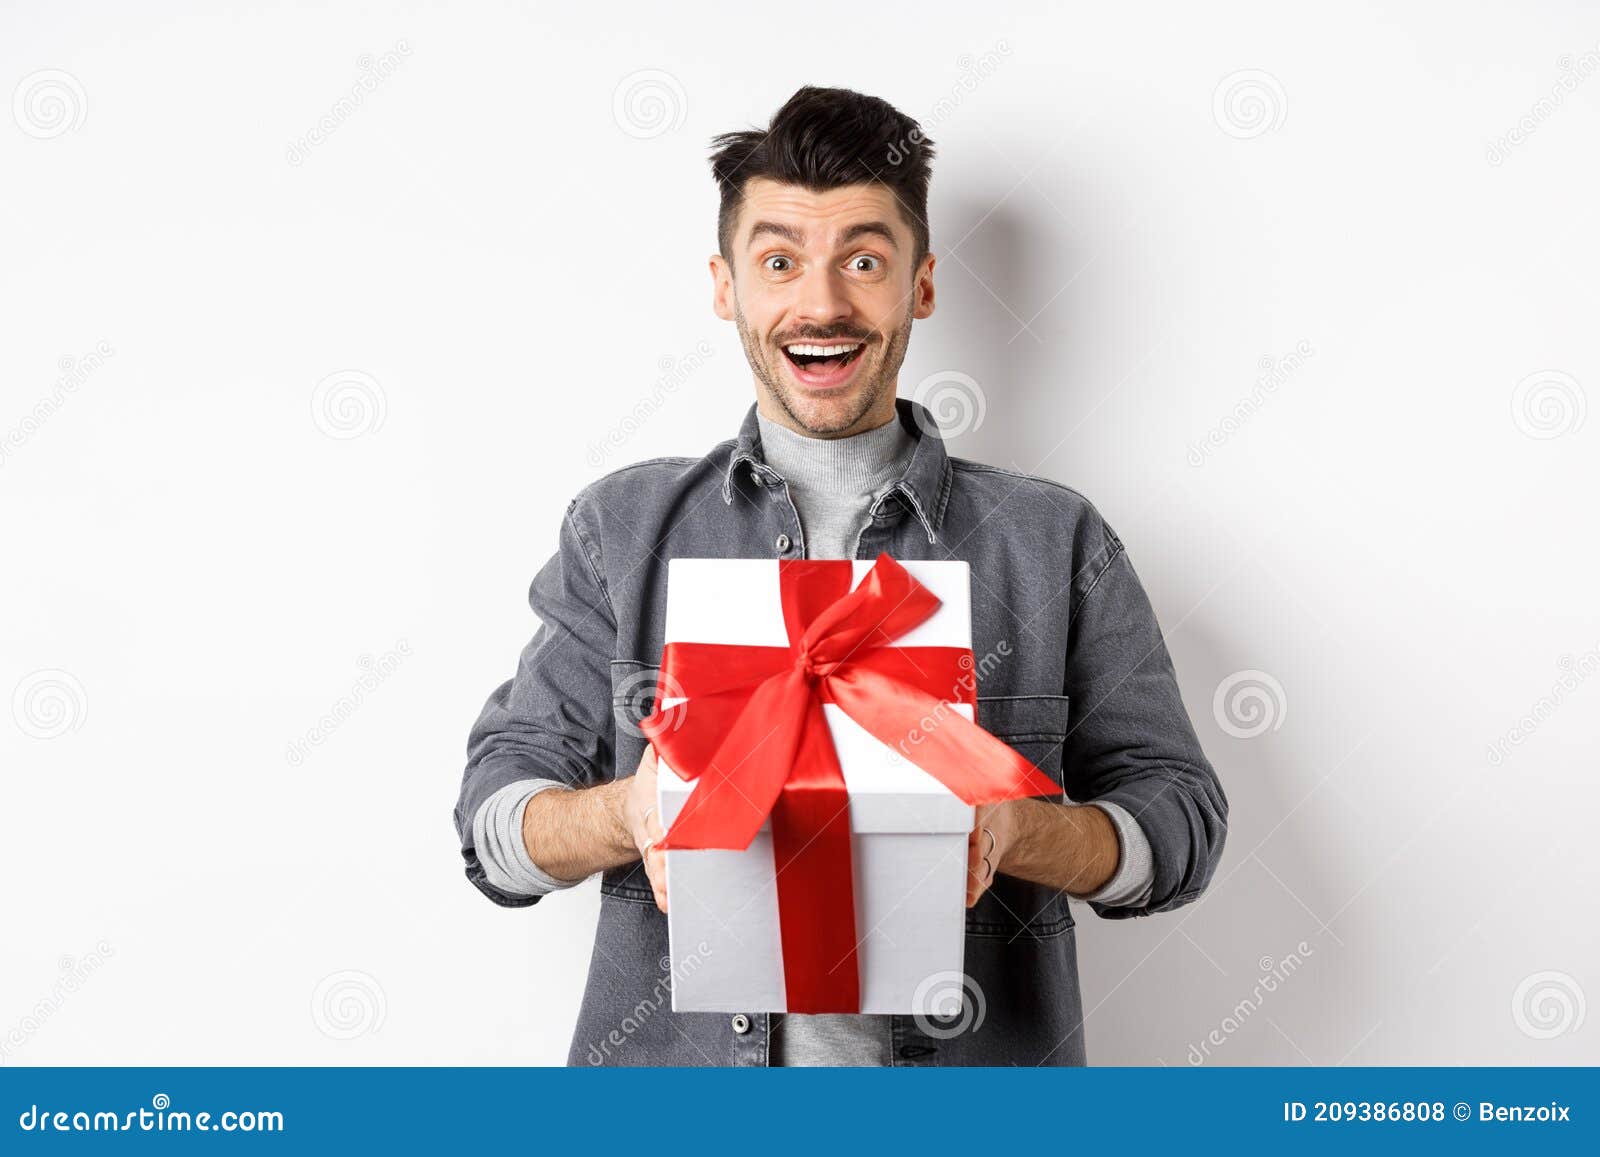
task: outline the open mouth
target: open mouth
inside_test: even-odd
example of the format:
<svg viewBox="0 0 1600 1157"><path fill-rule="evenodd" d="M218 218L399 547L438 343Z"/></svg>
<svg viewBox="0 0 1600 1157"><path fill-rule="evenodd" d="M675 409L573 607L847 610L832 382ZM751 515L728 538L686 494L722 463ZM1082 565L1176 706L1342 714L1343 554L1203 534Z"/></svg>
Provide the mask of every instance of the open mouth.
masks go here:
<svg viewBox="0 0 1600 1157"><path fill-rule="evenodd" d="M808 386L824 388L841 384L850 377L853 367L866 347L865 342L848 341L825 343L792 343L783 347L785 356L798 379Z"/></svg>

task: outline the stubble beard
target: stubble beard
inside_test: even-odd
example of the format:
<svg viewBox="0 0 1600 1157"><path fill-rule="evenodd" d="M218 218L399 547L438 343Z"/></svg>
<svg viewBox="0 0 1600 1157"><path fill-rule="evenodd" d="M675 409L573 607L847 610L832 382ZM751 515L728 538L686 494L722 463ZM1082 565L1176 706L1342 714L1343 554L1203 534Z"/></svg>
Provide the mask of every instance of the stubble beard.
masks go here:
<svg viewBox="0 0 1600 1157"><path fill-rule="evenodd" d="M812 436L823 437L836 436L852 428L879 404L885 393L893 394L908 346L913 320L909 311L903 323L891 336L876 365L864 369L865 375L846 398L828 399L806 397L789 383L784 366L771 364L765 344L750 330L741 309L735 306L736 327L749 365L772 399L794 424ZM869 338L868 347L858 356L865 358L872 356L878 344ZM772 356L782 360L786 356L778 348Z"/></svg>

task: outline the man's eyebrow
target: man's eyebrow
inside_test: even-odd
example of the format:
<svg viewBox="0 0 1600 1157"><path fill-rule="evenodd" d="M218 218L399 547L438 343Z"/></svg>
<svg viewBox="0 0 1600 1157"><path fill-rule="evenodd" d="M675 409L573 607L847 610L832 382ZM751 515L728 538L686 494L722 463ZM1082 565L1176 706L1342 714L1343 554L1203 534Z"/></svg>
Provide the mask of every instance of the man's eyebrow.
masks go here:
<svg viewBox="0 0 1600 1157"><path fill-rule="evenodd" d="M791 227L780 223L768 221L757 221L752 227L749 237L748 244L753 245L757 238L764 234L773 234L783 238L797 245L803 244L804 238L801 232Z"/></svg>
<svg viewBox="0 0 1600 1157"><path fill-rule="evenodd" d="M863 236L872 235L881 237L893 247L898 247L894 234L887 224L879 221L873 221L853 225L844 231L840 238L840 245L848 244Z"/></svg>
<svg viewBox="0 0 1600 1157"><path fill-rule="evenodd" d="M839 246L846 245L863 236L879 236L893 247L898 247L893 231L886 223L879 221L856 223L844 230L838 241ZM748 241L752 246L758 238L765 234L776 235L796 245L804 244L803 232L785 224L769 221L757 221L752 226Z"/></svg>

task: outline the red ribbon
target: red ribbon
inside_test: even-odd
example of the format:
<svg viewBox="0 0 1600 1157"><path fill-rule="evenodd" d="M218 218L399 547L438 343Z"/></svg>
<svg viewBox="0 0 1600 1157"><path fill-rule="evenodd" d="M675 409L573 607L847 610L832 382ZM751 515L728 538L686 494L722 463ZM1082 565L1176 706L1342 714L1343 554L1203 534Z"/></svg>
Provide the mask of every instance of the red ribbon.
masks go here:
<svg viewBox="0 0 1600 1157"><path fill-rule="evenodd" d="M950 702L976 705L972 651L965 647L895 648L891 644L931 615L941 601L884 552L853 590L850 560L779 560L779 580L788 647L668 642L663 651L655 711L640 724L659 754L682 779L699 782L659 848L744 850L771 815L788 1012L859 1012L848 793L821 705L831 703L971 805L1059 793L1060 787L1019 753L949 707ZM686 700L663 710L663 697Z"/></svg>

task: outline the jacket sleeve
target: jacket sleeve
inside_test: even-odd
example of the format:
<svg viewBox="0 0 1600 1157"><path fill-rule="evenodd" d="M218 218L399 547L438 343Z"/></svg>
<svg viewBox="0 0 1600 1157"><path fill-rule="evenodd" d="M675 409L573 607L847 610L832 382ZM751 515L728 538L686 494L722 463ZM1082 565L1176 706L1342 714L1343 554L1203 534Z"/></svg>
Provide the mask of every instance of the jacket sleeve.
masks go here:
<svg viewBox="0 0 1600 1157"><path fill-rule="evenodd" d="M1127 810L1148 837L1154 880L1144 903L1114 907L1091 901L1091 908L1103 917L1122 918L1171 909L1196 899L1212 877L1226 838L1227 802L1217 775L1203 752L1183 702L1174 669L1152 606L1122 544L1110 527L1099 522L1098 561L1073 609L1065 687L1073 707L1063 754L1068 796L1079 802L1111 802Z"/></svg>
<svg viewBox="0 0 1600 1157"><path fill-rule="evenodd" d="M572 501L563 520L558 551L537 573L529 590L529 603L541 624L521 654L515 677L499 686L488 699L469 735L467 760L454 817L468 879L495 903L509 907L531 906L541 897L504 892L488 880L474 842L474 819L485 802L507 785L524 780L546 780L577 788L594 786L613 778L614 760L610 661L615 654L616 621L604 584L595 542L578 521L579 499Z"/></svg>

